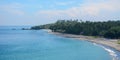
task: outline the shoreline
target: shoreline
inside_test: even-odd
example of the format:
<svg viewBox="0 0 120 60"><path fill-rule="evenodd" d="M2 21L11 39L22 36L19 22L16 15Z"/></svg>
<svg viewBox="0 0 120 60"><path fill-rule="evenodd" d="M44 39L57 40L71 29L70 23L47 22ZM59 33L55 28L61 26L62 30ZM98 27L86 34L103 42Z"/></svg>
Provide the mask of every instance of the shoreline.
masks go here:
<svg viewBox="0 0 120 60"><path fill-rule="evenodd" d="M46 30L48 33L60 36L64 37L71 38L79 40L83 40L88 41L90 42L99 44L107 46L112 48L120 52L120 44L116 43L118 42L118 39L109 39L97 37L97 38L90 36L77 35L71 34L61 33L57 32L53 32L50 30Z"/></svg>

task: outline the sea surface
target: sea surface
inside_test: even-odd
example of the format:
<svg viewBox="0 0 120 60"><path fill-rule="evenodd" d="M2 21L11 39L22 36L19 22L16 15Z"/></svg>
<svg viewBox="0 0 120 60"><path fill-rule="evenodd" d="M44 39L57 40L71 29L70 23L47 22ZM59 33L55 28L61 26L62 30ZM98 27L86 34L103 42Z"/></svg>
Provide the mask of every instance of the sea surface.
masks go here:
<svg viewBox="0 0 120 60"><path fill-rule="evenodd" d="M47 33L45 30L22 30L20 29L24 27L18 26L0 26L0 60L119 60L120 54L119 56L119 52L111 48L96 44L97 43L86 42L88 41L77 40L75 39L62 37Z"/></svg>

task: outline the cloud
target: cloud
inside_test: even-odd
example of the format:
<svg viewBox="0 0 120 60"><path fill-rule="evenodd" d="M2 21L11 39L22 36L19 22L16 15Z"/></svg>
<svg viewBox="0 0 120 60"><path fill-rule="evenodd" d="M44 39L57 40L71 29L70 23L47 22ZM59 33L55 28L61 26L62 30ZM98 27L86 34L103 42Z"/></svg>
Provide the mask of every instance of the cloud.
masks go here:
<svg viewBox="0 0 120 60"><path fill-rule="evenodd" d="M25 13L26 12L22 11L23 5L22 5L18 3L10 3L12 4L2 5L1 4L0 9L5 12L16 15L24 15Z"/></svg>
<svg viewBox="0 0 120 60"><path fill-rule="evenodd" d="M82 0L82 2L79 0L73 0L75 1L71 0L62 2L58 1L60 2L53 0L55 1L37 1L31 0L31 2L27 1L28 2L24 2L20 1L19 3L14 2L16 1L11 1L11 4L10 1L8 5L8 3L4 3L0 4L0 14L1 12L0 17L1 25L8 24L6 25L10 24L10 25L14 24L18 25L25 24L32 24L30 25L37 24L43 24L50 23L54 22L59 19L79 19L95 21L95 20L98 21L105 20L103 21L112 20L118 20L120 19L119 15L120 17L120 0Z"/></svg>
<svg viewBox="0 0 120 60"><path fill-rule="evenodd" d="M89 17L96 17L100 16L103 17L105 15L106 16L113 13L118 12L120 12L120 8L119 4L120 6L120 1L118 0L109 0L98 2L94 2L94 0L91 2L83 2L85 3L78 5L80 6L75 7L77 6L70 8L69 8L65 10L45 10L41 11L41 10L37 12L37 15L40 15L41 17L41 15L45 17L46 18L51 18L58 17L59 20L59 17L67 17L74 18ZM65 5L65 3L61 3L61 5ZM85 0L88 1L90 0Z"/></svg>

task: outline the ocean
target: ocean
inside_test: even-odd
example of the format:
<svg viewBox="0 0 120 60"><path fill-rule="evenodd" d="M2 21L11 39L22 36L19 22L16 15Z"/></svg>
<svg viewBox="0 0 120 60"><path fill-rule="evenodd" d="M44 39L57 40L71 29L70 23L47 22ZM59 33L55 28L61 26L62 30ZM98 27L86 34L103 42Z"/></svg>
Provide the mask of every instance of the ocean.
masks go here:
<svg viewBox="0 0 120 60"><path fill-rule="evenodd" d="M0 60L119 60L119 52L111 48L107 47L94 43L93 43L86 41L80 40L58 36L51 34L50 34L44 30L22 30L20 29L26 26L1 26L0 29Z"/></svg>

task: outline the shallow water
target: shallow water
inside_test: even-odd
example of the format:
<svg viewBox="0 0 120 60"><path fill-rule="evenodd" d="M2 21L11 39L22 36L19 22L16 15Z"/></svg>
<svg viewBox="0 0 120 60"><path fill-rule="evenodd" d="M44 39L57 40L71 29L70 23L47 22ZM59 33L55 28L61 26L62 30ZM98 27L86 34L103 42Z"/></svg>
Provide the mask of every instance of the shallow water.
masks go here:
<svg viewBox="0 0 120 60"><path fill-rule="evenodd" d="M113 56L111 56L109 51L105 50L104 48L89 42L85 41L76 40L68 38L66 38L50 34L49 35L46 31L42 30L19 30L21 29L16 30L12 30L9 28L13 28L11 27L8 28L10 29L7 29L8 27L3 27L1 28L0 29L0 60L113 60Z"/></svg>

